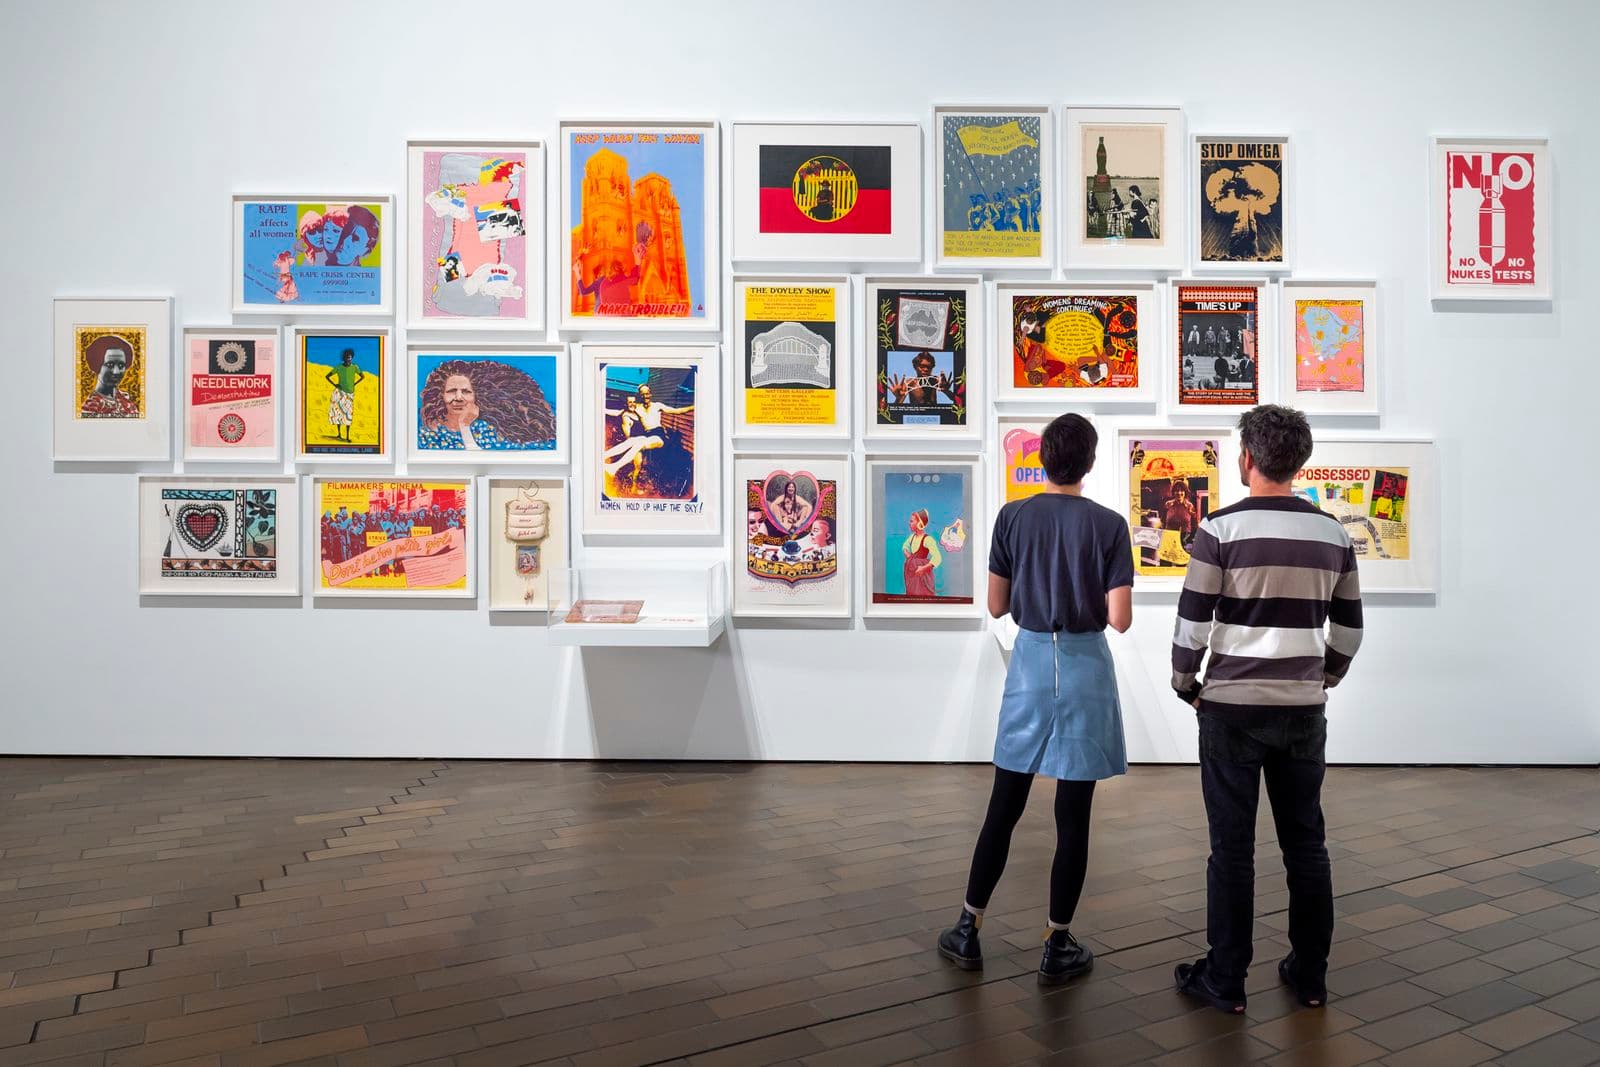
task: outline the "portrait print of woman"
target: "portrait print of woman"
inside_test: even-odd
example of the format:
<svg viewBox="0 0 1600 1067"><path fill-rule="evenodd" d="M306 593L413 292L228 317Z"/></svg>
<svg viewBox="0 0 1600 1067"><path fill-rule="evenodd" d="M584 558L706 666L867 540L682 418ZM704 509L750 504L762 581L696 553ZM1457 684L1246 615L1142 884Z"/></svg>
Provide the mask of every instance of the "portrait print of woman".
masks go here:
<svg viewBox="0 0 1600 1067"><path fill-rule="evenodd" d="M424 451L546 451L555 449L557 441L557 415L540 382L522 368L500 360L445 357L427 371L418 394L417 448ZM419 362L419 371L431 360L423 356Z"/></svg>

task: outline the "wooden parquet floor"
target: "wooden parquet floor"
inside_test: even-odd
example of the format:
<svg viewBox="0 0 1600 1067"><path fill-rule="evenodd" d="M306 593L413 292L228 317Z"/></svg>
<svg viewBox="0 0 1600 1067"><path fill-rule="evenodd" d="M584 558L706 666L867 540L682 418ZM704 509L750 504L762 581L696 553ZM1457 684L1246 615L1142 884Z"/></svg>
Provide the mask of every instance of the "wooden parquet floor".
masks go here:
<svg viewBox="0 0 1600 1067"><path fill-rule="evenodd" d="M1141 767L1097 792L1089 879L1074 931L1100 955L1091 976L1047 992L1034 983L1052 834L1048 782L1036 790L983 930L988 966L980 973L955 972L931 950L934 936L955 917L991 771L985 766L84 759L0 759L0 1064L217 1065L565 1064L822 1065L979 1064L1571 1065L1600 1062L1600 780L1596 770L1340 768L1329 773L1326 801L1340 915L1327 1010L1299 1011L1275 983L1287 902L1267 820L1261 826L1256 957L1245 1018L1196 1009L1170 991L1172 964L1203 952L1205 834L1196 769Z"/></svg>

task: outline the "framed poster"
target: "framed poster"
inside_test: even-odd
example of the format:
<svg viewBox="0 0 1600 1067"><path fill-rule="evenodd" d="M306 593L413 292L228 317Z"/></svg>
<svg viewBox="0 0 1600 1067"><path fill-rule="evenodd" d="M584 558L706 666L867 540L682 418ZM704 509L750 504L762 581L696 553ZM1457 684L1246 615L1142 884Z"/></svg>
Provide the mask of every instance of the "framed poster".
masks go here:
<svg viewBox="0 0 1600 1067"><path fill-rule="evenodd" d="M560 329L592 331L662 330L717 331L719 323L718 220L720 169L717 122L561 122L561 231L558 241L562 301Z"/></svg>
<svg viewBox="0 0 1600 1067"><path fill-rule="evenodd" d="M1246 272L1287 271L1292 263L1292 189L1290 166L1290 138L1282 136L1195 135L1192 167L1194 186L1194 261L1196 270Z"/></svg>
<svg viewBox="0 0 1600 1067"><path fill-rule="evenodd" d="M182 454L185 461L272 462L280 459L282 355L280 332L277 327L214 327L190 326L182 333Z"/></svg>
<svg viewBox="0 0 1600 1067"><path fill-rule="evenodd" d="M866 392L865 434L866 438L936 441L978 441L981 432L977 414L984 411L981 351L983 294L979 277L868 277L865 282L865 315L868 326L870 387Z"/></svg>
<svg viewBox="0 0 1600 1067"><path fill-rule="evenodd" d="M392 196L287 196L236 194L232 199L232 313L237 314L393 315L393 292L391 221L394 207Z"/></svg>
<svg viewBox="0 0 1600 1067"><path fill-rule="evenodd" d="M729 361L733 373L734 437L850 438L852 289L848 276L772 276L735 275L733 287L734 311L733 343L738 357Z"/></svg>
<svg viewBox="0 0 1600 1067"><path fill-rule="evenodd" d="M1156 379L1160 371L1162 342L1161 305L1153 282L1039 283L1002 281L995 284L995 402L1045 402L1057 406L1067 401L1101 404L1155 403L1158 396Z"/></svg>
<svg viewBox="0 0 1600 1067"><path fill-rule="evenodd" d="M999 107L995 106L962 107L953 105L934 107L935 269L1051 269L1054 265L1056 214L1054 118L1048 106Z"/></svg>
<svg viewBox="0 0 1600 1067"><path fill-rule="evenodd" d="M544 257L545 151L540 141L413 141L407 143L408 196L407 203L407 320L409 330L508 328L542 330L544 325L545 276Z"/></svg>
<svg viewBox="0 0 1600 1067"><path fill-rule="evenodd" d="M565 345L471 344L463 345L414 342L407 345L411 405L408 461L412 463L494 464L563 463L567 457L567 362Z"/></svg>
<svg viewBox="0 0 1600 1067"><path fill-rule="evenodd" d="M1438 592L1438 482L1436 452L1433 442L1414 439L1334 439L1317 437L1311 459L1293 480L1293 492L1339 519L1355 547L1363 592L1432 593Z"/></svg>
<svg viewBox="0 0 1600 1067"><path fill-rule="evenodd" d="M579 448L584 472L583 533L651 539L718 533L720 432L718 427L717 348L713 345L630 345L590 343L579 347L579 365L584 384L584 420Z"/></svg>
<svg viewBox="0 0 1600 1067"><path fill-rule="evenodd" d="M299 485L295 477L251 478L145 476L139 479L139 594L147 596L207 595L250 596L296 596L300 595L299 516Z"/></svg>
<svg viewBox="0 0 1600 1067"><path fill-rule="evenodd" d="M1137 588L1179 588L1186 573L1190 549L1200 521L1223 506L1222 490L1225 466L1233 461L1230 429L1163 428L1122 428L1118 430L1117 447L1121 507L1129 523ZM1230 468L1227 478L1237 480Z"/></svg>
<svg viewBox="0 0 1600 1067"><path fill-rule="evenodd" d="M848 618L851 612L853 526L849 512L853 507L849 457L789 454L777 455L741 455L734 458L735 485L744 502L744 509L732 509L734 531L732 610L735 616L776 618L797 617Z"/></svg>
<svg viewBox="0 0 1600 1067"><path fill-rule="evenodd" d="M105 299L57 297L54 302L53 382L54 390L53 460L108 462L163 461L171 460L172 298Z"/></svg>
<svg viewBox="0 0 1600 1067"><path fill-rule="evenodd" d="M313 514L316 518L315 595L331 597L371 596L376 597L475 598L476 524L473 480L358 480L319 477L313 481Z"/></svg>
<svg viewBox="0 0 1600 1067"><path fill-rule="evenodd" d="M1280 288L1280 373L1282 402L1311 414L1379 415L1380 339L1376 282L1370 280L1338 281L1283 279Z"/></svg>
<svg viewBox="0 0 1600 1067"><path fill-rule="evenodd" d="M866 617L915 618L977 618L981 613L978 592L978 574L984 570L978 537L980 517L976 514L978 462L941 457L867 457L866 543L867 587L863 613Z"/></svg>
<svg viewBox="0 0 1600 1067"><path fill-rule="evenodd" d="M1477 300L1551 300L1553 261L1550 243L1552 229L1551 166L1546 138L1488 138L1434 137L1430 145L1430 190L1432 289L1434 299Z"/></svg>
<svg viewBox="0 0 1600 1067"><path fill-rule="evenodd" d="M1176 344L1169 357L1174 366L1173 385L1168 394L1175 411L1252 407L1271 395L1272 365L1269 352L1271 332L1268 283L1263 279L1220 280L1176 279L1170 283Z"/></svg>
<svg viewBox="0 0 1600 1067"><path fill-rule="evenodd" d="M488 538L489 610L494 611L547 611L550 576L557 575L558 591L570 558L568 492L564 479L489 478L488 483L488 510L485 516Z"/></svg>
<svg viewBox="0 0 1600 1067"><path fill-rule="evenodd" d="M390 461L391 332L387 329L354 329L291 327L291 343L296 369L296 402L290 413L295 425L296 462L385 463Z"/></svg>
<svg viewBox="0 0 1600 1067"><path fill-rule="evenodd" d="M1023 417L1003 416L998 420L997 438L999 445L999 476L995 484L994 515L1007 503L1028 498L1042 491L1047 483L1040 452L1042 433L1054 416Z"/></svg>
<svg viewBox="0 0 1600 1067"><path fill-rule="evenodd" d="M922 255L921 125L917 123L765 123L739 122L733 123L732 258L737 261L919 262Z"/></svg>
<svg viewBox="0 0 1600 1067"><path fill-rule="evenodd" d="M1068 107L1065 111L1065 243L1063 261L1067 269L1129 268L1143 270L1182 270L1184 262L1186 233L1183 170L1184 119L1181 109L1142 107Z"/></svg>

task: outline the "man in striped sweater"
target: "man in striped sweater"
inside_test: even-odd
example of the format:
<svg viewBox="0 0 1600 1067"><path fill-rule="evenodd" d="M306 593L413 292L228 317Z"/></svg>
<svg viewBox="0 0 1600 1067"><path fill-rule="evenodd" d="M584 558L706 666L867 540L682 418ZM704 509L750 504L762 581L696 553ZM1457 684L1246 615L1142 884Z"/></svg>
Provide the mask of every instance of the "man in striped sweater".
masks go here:
<svg viewBox="0 0 1600 1067"><path fill-rule="evenodd" d="M1240 474L1250 496L1202 520L1193 540L1172 648L1174 690L1198 710L1201 778L1212 847L1207 869L1209 954L1175 969L1178 990L1229 1013L1245 1011L1245 974L1252 958L1254 847L1260 781L1264 777L1287 874L1290 952L1278 972L1304 1006L1317 1007L1326 1001L1325 976L1334 923L1331 875L1320 796L1325 770L1326 690L1341 681L1361 641L1362 615L1354 546L1339 521L1292 493L1292 480L1313 452L1310 428L1300 411L1263 404L1240 417ZM1203 682L1199 676L1207 648L1211 651Z"/></svg>

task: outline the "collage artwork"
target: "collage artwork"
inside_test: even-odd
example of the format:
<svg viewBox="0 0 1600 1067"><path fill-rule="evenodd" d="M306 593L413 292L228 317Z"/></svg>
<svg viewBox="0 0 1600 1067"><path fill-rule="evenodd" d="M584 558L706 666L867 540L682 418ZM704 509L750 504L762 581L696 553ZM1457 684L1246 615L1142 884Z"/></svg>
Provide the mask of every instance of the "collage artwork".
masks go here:
<svg viewBox="0 0 1600 1067"><path fill-rule="evenodd" d="M424 322L455 319L490 320L527 318L530 251L526 225L528 162L525 152L511 151L492 154L464 149L423 149L422 154L422 245L411 250L418 278L422 278L420 318Z"/></svg>
<svg viewBox="0 0 1600 1067"><path fill-rule="evenodd" d="M886 288L879 291L876 318L876 393L874 417L878 426L966 426L968 421L967 394L969 376L967 318L967 296L965 290L930 288Z"/></svg>

